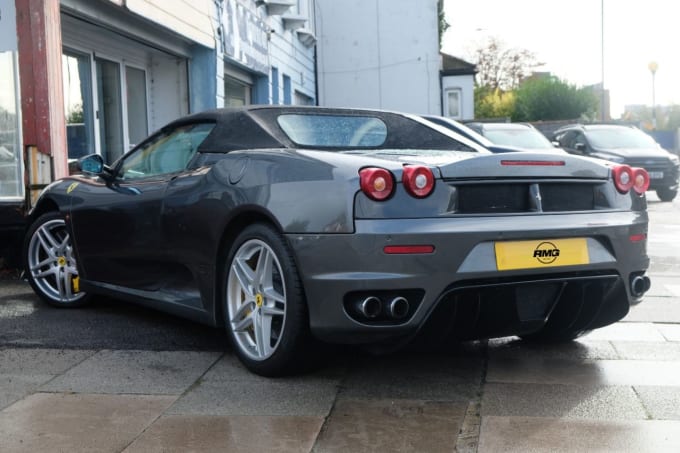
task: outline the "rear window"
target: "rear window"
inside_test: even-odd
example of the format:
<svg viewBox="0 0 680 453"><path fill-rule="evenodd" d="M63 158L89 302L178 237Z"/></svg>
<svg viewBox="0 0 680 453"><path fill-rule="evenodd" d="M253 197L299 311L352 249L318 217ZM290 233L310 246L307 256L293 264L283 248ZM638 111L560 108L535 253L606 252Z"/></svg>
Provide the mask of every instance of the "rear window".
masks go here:
<svg viewBox="0 0 680 453"><path fill-rule="evenodd" d="M543 134L536 130L532 129L511 129L489 129L485 130L485 136L494 143L501 145L512 146L528 149L546 149L553 148L552 144Z"/></svg>
<svg viewBox="0 0 680 453"><path fill-rule="evenodd" d="M612 128L592 129L587 131L587 136L593 146L597 148L610 149L644 149L657 148L660 146L650 136L637 129L622 127Z"/></svg>
<svg viewBox="0 0 680 453"><path fill-rule="evenodd" d="M374 117L362 116L322 115L298 114L285 114L278 117L278 124L291 141L299 145L312 147L363 148L369 148L381 146L387 138L387 127L383 121Z"/></svg>

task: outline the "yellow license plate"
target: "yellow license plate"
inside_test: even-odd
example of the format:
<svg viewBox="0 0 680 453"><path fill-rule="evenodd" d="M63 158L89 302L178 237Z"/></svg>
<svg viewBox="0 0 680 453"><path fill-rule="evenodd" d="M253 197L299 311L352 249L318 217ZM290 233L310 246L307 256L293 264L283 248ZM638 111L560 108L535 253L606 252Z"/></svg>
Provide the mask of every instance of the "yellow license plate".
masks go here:
<svg viewBox="0 0 680 453"><path fill-rule="evenodd" d="M553 239L522 241L495 242L495 249L496 261L498 270L511 270L589 264L589 258L587 242L585 238L572 238L568 239Z"/></svg>

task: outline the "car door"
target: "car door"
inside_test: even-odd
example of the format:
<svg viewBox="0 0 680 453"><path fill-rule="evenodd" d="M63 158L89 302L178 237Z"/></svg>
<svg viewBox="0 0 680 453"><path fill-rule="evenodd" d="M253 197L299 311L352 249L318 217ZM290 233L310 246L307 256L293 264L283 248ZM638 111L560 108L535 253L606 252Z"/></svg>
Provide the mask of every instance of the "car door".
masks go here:
<svg viewBox="0 0 680 453"><path fill-rule="evenodd" d="M190 123L162 130L125 156L116 165L111 178L99 178L92 184L79 188L80 197L74 198L71 221L83 279L151 292L160 289L175 278L177 270L166 258L173 244L167 242L167 237L161 217L163 201L169 183L186 172L189 163L195 154L197 146L195 136L205 137L213 127L214 123Z"/></svg>

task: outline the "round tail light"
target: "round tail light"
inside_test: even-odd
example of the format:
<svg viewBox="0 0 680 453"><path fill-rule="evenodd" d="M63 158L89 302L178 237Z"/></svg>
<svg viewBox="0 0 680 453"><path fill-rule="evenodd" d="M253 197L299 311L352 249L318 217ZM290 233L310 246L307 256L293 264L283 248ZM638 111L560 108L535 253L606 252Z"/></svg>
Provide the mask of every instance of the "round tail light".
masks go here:
<svg viewBox="0 0 680 453"><path fill-rule="evenodd" d="M650 184L650 177L648 173L645 169L639 168L633 168L633 190L637 193L641 195L645 193L648 189Z"/></svg>
<svg viewBox="0 0 680 453"><path fill-rule="evenodd" d="M405 166L403 170L402 182L407 192L412 196L418 198L424 198L431 194L434 188L435 183L434 176L430 168L423 166Z"/></svg>
<svg viewBox="0 0 680 453"><path fill-rule="evenodd" d="M616 188L620 193L624 194L628 193L634 184L634 174L633 170L630 166L626 165L615 165L612 170L612 174L614 182Z"/></svg>
<svg viewBox="0 0 680 453"><path fill-rule="evenodd" d="M391 172L385 169L372 167L359 170L360 178L360 186L363 193L371 199L378 201L382 201L387 199L393 194L394 188L394 178Z"/></svg>

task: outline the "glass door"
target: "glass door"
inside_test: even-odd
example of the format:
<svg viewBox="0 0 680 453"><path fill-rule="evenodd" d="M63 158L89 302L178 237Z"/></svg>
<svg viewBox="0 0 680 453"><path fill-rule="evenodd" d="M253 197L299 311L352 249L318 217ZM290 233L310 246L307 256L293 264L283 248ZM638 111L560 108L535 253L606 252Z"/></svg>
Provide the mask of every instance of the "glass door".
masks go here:
<svg viewBox="0 0 680 453"><path fill-rule="evenodd" d="M18 90L18 86L16 78L15 57L12 51L0 52L0 200L7 198L21 198L23 194L23 182L21 161L20 132L19 125Z"/></svg>
<svg viewBox="0 0 680 453"><path fill-rule="evenodd" d="M67 133L68 159L76 159L95 152L96 148L94 134L94 121L92 95L92 78L90 56L87 54L83 54L65 50L62 56L62 62L64 97L64 105Z"/></svg>
<svg viewBox="0 0 680 453"><path fill-rule="evenodd" d="M99 129L101 153L105 161L110 164L119 158L124 152L123 120L122 109L121 82L121 71L119 63L96 57L95 61L97 78L97 88L99 108L97 112L99 123Z"/></svg>
<svg viewBox="0 0 680 453"><path fill-rule="evenodd" d="M126 66L127 117L128 133L128 148L132 148L141 142L148 134L147 100L146 81L146 72L142 69Z"/></svg>

